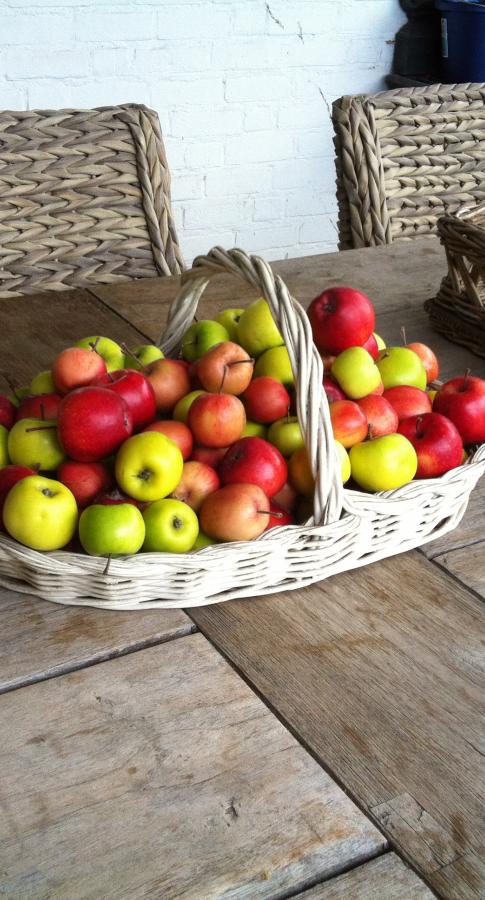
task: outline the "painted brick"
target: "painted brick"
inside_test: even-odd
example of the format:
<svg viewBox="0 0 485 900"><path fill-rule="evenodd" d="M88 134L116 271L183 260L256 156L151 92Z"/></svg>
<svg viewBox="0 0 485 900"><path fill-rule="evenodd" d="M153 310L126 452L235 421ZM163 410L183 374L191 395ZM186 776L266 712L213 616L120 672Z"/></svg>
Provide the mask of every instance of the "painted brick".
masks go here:
<svg viewBox="0 0 485 900"><path fill-rule="evenodd" d="M250 252L262 252L269 248L284 247L290 247L297 242L298 234L298 225L293 224L274 224L270 226L265 224L257 227L250 225L237 230L236 237L238 245Z"/></svg>
<svg viewBox="0 0 485 900"><path fill-rule="evenodd" d="M268 104L259 106L251 104L244 112L244 116L243 125L244 131L262 131L270 128L277 129L277 111L273 105Z"/></svg>
<svg viewBox="0 0 485 900"><path fill-rule="evenodd" d="M321 215L309 216L302 222L299 232L299 243L314 243L320 240L324 241L328 243L337 238L337 233L335 224L336 218L336 210L329 215Z"/></svg>
<svg viewBox="0 0 485 900"><path fill-rule="evenodd" d="M267 164L257 163L253 165L227 166L219 171L208 172L206 178L206 197L214 197L259 195L266 188L270 187L272 168Z"/></svg>
<svg viewBox="0 0 485 900"><path fill-rule="evenodd" d="M64 50L58 50L54 53L45 53L43 48L37 48L17 47L9 49L6 54L3 63L10 79L36 79L44 77L78 77L87 76L92 71L88 52L78 47Z"/></svg>
<svg viewBox="0 0 485 900"><path fill-rule="evenodd" d="M218 7L199 1L188 6L175 4L169 5L162 3L159 7L157 14L157 23L156 34L161 39L184 39L190 34L198 39L228 36L231 32L231 3L226 7Z"/></svg>
<svg viewBox="0 0 485 900"><path fill-rule="evenodd" d="M41 14L25 10L19 11L5 12L5 8L1 12L0 29L0 47L7 47L11 45L29 45L42 47L45 53L47 47L59 47L72 42L74 38L74 17L68 13L61 13L57 10L45 11ZM2 59L2 69L4 64Z"/></svg>
<svg viewBox="0 0 485 900"><path fill-rule="evenodd" d="M284 75L259 74L254 75L236 76L229 76L226 81L225 96L227 101L269 101L280 100L287 97L291 92L291 81Z"/></svg>
<svg viewBox="0 0 485 900"><path fill-rule="evenodd" d="M133 41L148 40L156 36L156 16L153 7L148 6L135 12L123 9L115 14L107 10L96 9L86 14L80 8L76 15L75 29L76 39L83 41L98 41L101 37L105 42L108 37L110 41Z"/></svg>
<svg viewBox="0 0 485 900"><path fill-rule="evenodd" d="M185 204L184 215L184 227L191 231L207 229L214 231L217 227L225 230L244 226L254 218L254 199L225 200L216 201L205 199L201 201L195 201L189 204Z"/></svg>
<svg viewBox="0 0 485 900"><path fill-rule="evenodd" d="M242 110L230 108L226 106L201 108L196 106L191 110L175 109L172 115L171 134L183 137L187 135L193 136L198 134L205 137L233 135L240 132L242 128L243 114Z"/></svg>
<svg viewBox="0 0 485 900"><path fill-rule="evenodd" d="M221 141L211 141L205 142L197 141L186 146L184 158L187 169L195 169L204 172L208 169L222 166L224 161L224 148ZM168 159L172 159L171 155Z"/></svg>
<svg viewBox="0 0 485 900"><path fill-rule="evenodd" d="M267 131L263 132L255 132L238 135L227 139L225 157L228 164L243 164L247 162L264 162L292 158L294 151L294 144L292 136L278 131Z"/></svg>

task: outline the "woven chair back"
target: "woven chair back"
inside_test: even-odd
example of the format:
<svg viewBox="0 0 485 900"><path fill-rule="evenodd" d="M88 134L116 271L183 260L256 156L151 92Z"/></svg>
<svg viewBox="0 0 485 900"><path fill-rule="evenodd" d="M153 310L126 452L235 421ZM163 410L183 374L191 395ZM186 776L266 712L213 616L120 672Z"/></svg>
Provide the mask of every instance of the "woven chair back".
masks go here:
<svg viewBox="0 0 485 900"><path fill-rule="evenodd" d="M39 290L58 290L95 283L108 283L135 278L177 274L184 268L171 210L169 171L157 114L142 105L129 104L88 110L0 112L0 294L2 298Z"/></svg>
<svg viewBox="0 0 485 900"><path fill-rule="evenodd" d="M485 198L485 84L480 84L437 85L400 89L365 96L343 97L334 102L332 112L335 135L338 213L339 250L390 243L394 240L435 232L438 218L446 212L453 213L464 203L481 203Z"/></svg>

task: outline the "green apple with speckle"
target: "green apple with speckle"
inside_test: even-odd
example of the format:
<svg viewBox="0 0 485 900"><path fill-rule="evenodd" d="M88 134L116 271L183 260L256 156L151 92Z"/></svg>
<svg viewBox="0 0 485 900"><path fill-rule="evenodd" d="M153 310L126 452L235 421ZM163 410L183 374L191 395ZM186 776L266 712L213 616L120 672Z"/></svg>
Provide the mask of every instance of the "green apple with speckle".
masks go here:
<svg viewBox="0 0 485 900"><path fill-rule="evenodd" d="M120 346L113 340L109 338L101 336L89 336L78 341L75 346L87 349L93 349L104 359L108 372L118 370L124 368L124 353Z"/></svg>
<svg viewBox="0 0 485 900"><path fill-rule="evenodd" d="M228 333L230 342L238 343L238 325L241 317L244 312L243 308L229 308L221 311L216 317L216 321L223 325L226 329Z"/></svg>
<svg viewBox="0 0 485 900"><path fill-rule="evenodd" d="M81 514L79 521L79 538L85 552L91 555L102 556L135 554L141 549L145 536L145 526L142 514L136 506L130 503L122 503L113 505L93 504L87 507Z"/></svg>

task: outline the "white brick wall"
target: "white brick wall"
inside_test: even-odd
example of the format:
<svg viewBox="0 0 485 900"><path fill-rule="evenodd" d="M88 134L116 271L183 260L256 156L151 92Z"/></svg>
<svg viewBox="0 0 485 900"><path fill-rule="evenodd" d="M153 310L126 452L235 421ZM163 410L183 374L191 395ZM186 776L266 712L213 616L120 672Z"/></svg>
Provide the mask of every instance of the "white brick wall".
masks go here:
<svg viewBox="0 0 485 900"><path fill-rule="evenodd" d="M390 70L393 36L405 19L397 0L143 0L0 0L0 109L87 107L123 102L142 102L158 110L172 173L173 200L181 244L187 261L217 243L228 247L237 244L271 259L323 252L336 248L336 213L332 135L329 111L331 101L342 94L384 90L383 76Z"/></svg>

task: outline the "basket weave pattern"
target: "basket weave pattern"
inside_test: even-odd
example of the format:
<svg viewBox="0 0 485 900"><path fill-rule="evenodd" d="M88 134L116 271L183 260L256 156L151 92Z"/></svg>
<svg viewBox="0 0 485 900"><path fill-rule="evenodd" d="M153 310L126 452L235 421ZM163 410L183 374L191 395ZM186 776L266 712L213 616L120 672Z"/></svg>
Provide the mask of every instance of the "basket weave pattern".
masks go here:
<svg viewBox="0 0 485 900"><path fill-rule="evenodd" d="M126 105L87 110L0 112L0 298L41 290L58 290L95 283L111 283L132 278L179 274L184 268L171 211L169 170L156 113L142 106Z"/></svg>
<svg viewBox="0 0 485 900"><path fill-rule="evenodd" d="M307 314L291 296L280 276L274 276L267 262L236 249L227 252L216 247L206 256L196 258L193 268L184 274L181 290L171 308L161 348L167 353L179 348L182 335L192 321L204 289L216 274L230 272L253 286L257 294L265 296L286 343L295 375L298 414L316 480L313 517L304 525L273 528L254 541L215 545L190 554L149 553L111 560L107 573L104 559L64 551L41 553L25 548L7 536L0 535L0 582L6 586L65 604L128 610L155 607L188 607L302 587L336 573L415 547L456 527L464 512L473 486L485 470L485 445L479 448L468 463L434 480L416 481L397 490L376 495L342 489L339 463L335 454L328 404L322 385L322 363L314 344Z"/></svg>
<svg viewBox="0 0 485 900"><path fill-rule="evenodd" d="M366 96L343 97L333 103L332 116L335 133L338 212L339 249L381 245L397 240L435 232L438 218L446 212L454 213L464 203L485 201L485 84L437 85L393 90Z"/></svg>

